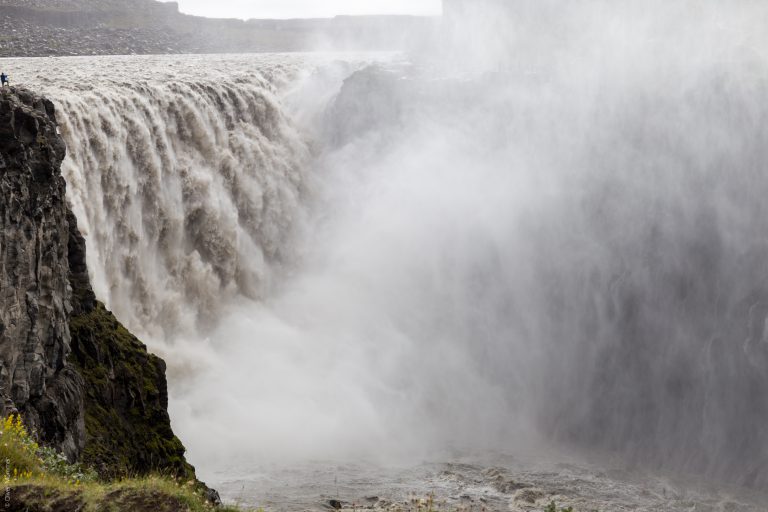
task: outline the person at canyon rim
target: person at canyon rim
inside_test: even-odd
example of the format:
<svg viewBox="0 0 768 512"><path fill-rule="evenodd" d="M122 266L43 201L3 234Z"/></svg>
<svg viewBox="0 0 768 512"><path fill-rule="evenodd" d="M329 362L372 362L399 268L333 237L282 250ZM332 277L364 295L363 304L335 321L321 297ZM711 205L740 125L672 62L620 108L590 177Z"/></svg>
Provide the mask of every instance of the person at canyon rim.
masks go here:
<svg viewBox="0 0 768 512"><path fill-rule="evenodd" d="M9 85L9 79L8 75L3 72L4 73L0 73L0 84L3 88L4 87L7 85Z"/></svg>

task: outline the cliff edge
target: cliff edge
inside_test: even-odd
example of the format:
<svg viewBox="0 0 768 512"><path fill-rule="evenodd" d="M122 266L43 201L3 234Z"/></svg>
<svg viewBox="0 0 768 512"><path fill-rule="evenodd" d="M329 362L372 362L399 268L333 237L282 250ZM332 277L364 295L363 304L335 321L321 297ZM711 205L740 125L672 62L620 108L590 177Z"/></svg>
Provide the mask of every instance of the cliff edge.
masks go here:
<svg viewBox="0 0 768 512"><path fill-rule="evenodd" d="M42 443L56 448L70 459L91 465L105 477L159 472L194 479L194 470L184 459L185 448L172 431L167 410L168 396L164 361L148 352L142 343L129 333L107 309L95 299L86 268L85 243L66 200L66 185L59 168L65 155L65 144L58 134L54 104L24 88L4 88L0 93L0 413L5 415L18 411Z"/></svg>

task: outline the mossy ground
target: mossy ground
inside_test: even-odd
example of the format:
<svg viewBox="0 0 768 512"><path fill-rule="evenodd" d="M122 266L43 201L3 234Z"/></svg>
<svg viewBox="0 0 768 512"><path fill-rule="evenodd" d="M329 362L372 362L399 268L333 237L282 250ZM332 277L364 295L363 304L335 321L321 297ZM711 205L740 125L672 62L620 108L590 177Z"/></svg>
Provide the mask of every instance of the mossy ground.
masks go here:
<svg viewBox="0 0 768 512"><path fill-rule="evenodd" d="M176 477L153 475L136 478L124 478L112 481L102 481L95 472L84 468L78 464L67 464L60 455L50 449L41 448L27 431L19 416L5 418L0 424L0 460L5 461L2 469L4 484L1 508L13 512L199 512L214 510L213 505L206 500L204 490L196 480L186 480ZM219 507L215 509L224 512L236 512L240 510L232 507Z"/></svg>
<svg viewBox="0 0 768 512"><path fill-rule="evenodd" d="M166 477L153 476L136 479L127 479L109 483L92 482L76 484L53 477L44 476L18 480L12 483L9 490L11 507L7 509L30 512L125 512L209 512L213 510L224 512L236 512L242 509L228 507L212 507L195 487Z"/></svg>

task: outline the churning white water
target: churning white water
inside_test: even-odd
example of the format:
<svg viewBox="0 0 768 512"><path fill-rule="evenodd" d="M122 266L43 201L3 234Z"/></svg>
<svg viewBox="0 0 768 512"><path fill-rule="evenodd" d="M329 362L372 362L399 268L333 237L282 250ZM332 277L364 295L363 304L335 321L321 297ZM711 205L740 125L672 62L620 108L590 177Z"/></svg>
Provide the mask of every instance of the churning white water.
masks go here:
<svg viewBox="0 0 768 512"><path fill-rule="evenodd" d="M541 18L553 2L532 3L516 23L516 49L475 59L461 38L425 55L283 55L119 57L3 60L17 82L39 88L56 102L69 153L64 170L74 208L87 240L95 289L100 299L168 361L174 428L188 447L190 459L229 498L293 509L308 508L325 498L407 500L408 493L435 490L455 503L501 510L539 510L552 499L588 510L765 510L766 500L754 491L768 484L768 203L768 46L761 30L766 8L751 2L730 6L681 2L647 3L647 10L593 1L562 11L556 34L542 29Z"/></svg>

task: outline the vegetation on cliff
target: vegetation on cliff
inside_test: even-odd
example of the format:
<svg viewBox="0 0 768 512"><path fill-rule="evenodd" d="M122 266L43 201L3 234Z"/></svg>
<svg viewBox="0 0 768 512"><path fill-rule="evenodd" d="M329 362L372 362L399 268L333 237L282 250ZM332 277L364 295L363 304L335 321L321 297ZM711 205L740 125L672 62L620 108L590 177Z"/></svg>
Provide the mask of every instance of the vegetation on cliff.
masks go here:
<svg viewBox="0 0 768 512"><path fill-rule="evenodd" d="M32 512L68 512L72 511L91 512L128 510L138 512L173 512L182 511L199 512L211 510L213 506L206 496L206 489L193 480L154 475L137 478L127 478L111 481L101 481L95 471L80 464L69 464L65 458L52 449L41 447L27 430L19 416L8 416L0 425L0 460L4 461L4 506L6 510ZM217 510L224 512L237 512L235 508L222 507Z"/></svg>
<svg viewBox="0 0 768 512"><path fill-rule="evenodd" d="M92 311L71 317L70 324L72 354L71 361L85 381L85 446L81 459L83 463L96 467L101 475L114 476L146 473L159 470L183 478L194 478L194 470L184 459L185 448L171 430L167 407L168 399L165 376L165 363L159 358L149 353L145 345L129 332L100 302Z"/></svg>

